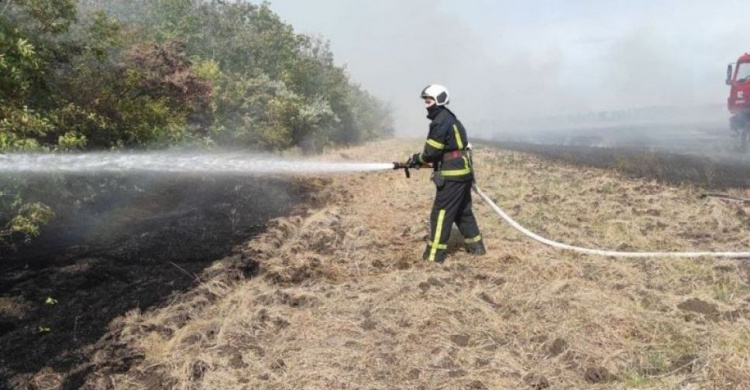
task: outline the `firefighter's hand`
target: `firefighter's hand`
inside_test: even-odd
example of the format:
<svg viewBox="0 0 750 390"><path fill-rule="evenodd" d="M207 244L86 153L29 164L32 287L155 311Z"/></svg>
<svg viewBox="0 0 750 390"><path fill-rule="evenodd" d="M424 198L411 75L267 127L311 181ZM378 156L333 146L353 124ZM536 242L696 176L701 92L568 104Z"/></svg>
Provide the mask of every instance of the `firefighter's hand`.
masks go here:
<svg viewBox="0 0 750 390"><path fill-rule="evenodd" d="M411 156L407 159L406 165L411 168L415 167L419 165L420 165L420 153L416 153Z"/></svg>

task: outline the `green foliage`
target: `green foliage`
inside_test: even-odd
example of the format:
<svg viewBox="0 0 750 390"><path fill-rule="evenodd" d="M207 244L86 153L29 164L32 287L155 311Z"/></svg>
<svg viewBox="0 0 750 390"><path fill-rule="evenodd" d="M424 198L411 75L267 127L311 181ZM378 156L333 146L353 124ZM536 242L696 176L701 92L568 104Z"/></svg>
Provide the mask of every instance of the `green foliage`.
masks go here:
<svg viewBox="0 0 750 390"><path fill-rule="evenodd" d="M240 75L222 76L219 83L218 92L215 96L214 113L216 122L212 129L212 135L220 144L253 146L257 149L279 150L293 146L291 139L291 130L286 122L292 120L288 117L295 114L294 109L300 98L289 91L283 83L272 80L266 76L256 78L244 77Z"/></svg>
<svg viewBox="0 0 750 390"><path fill-rule="evenodd" d="M201 0L14 0L0 4L0 152L58 152L136 148L164 148L185 144L273 151L295 148L309 154L333 144L353 144L392 134L392 126L388 107L351 82L344 69L336 66L327 41L297 33L273 12L268 3L254 4L243 1ZM53 211L43 204L29 200L30 189L21 181L2 189L0 208L0 247L31 239L52 217Z"/></svg>
<svg viewBox="0 0 750 390"><path fill-rule="evenodd" d="M0 238L5 238L5 241L11 242L28 242L34 237L40 234L41 226L45 225L54 218L54 213L49 207L39 203L24 203L18 198L10 206L10 210L14 212L15 216L2 227L0 227Z"/></svg>
<svg viewBox="0 0 750 390"><path fill-rule="evenodd" d="M112 49L122 47L126 41L123 35L123 26L116 20L109 17L106 13L100 11L94 13L89 25L85 31L84 44L82 45L84 52L90 53L97 59L104 61L106 60Z"/></svg>
<svg viewBox="0 0 750 390"><path fill-rule="evenodd" d="M9 2L5 10L10 18L17 20L31 31L37 34L56 34L65 32L75 19L76 13L76 6L74 0L16 0Z"/></svg>
<svg viewBox="0 0 750 390"><path fill-rule="evenodd" d="M187 139L210 139L212 143L234 147L273 150L300 147L308 152L318 150L330 144L352 144L392 134L392 125L388 108L349 80L343 68L335 66L328 43L324 40L295 33L292 27L282 22L266 2L259 5L243 2L180 0L127 0L84 0L81 5L90 12L111 11L110 16L133 28L132 42L155 42L160 45L183 44L186 57L190 59L190 69L199 81L207 83L212 89L207 111L189 114L188 126L197 122L211 131Z"/></svg>
<svg viewBox="0 0 750 390"><path fill-rule="evenodd" d="M10 106L0 106L0 150L19 151L35 151L41 149L39 139L43 139L49 132L53 130L53 126L49 119L43 115L25 106L18 108Z"/></svg>

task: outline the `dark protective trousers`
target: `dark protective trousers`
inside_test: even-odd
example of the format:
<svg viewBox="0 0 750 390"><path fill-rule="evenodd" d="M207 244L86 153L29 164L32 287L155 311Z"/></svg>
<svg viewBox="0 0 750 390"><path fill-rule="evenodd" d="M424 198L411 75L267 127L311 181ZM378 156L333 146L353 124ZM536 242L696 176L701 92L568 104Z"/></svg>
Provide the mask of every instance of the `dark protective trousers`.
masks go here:
<svg viewBox="0 0 750 390"><path fill-rule="evenodd" d="M441 263L445 260L448 240L450 236L453 223L457 225L467 244L478 243L482 238L472 210L472 202L471 198L472 181L446 181L443 187L437 189L435 200L431 212L431 229L430 240L422 257L427 260Z"/></svg>

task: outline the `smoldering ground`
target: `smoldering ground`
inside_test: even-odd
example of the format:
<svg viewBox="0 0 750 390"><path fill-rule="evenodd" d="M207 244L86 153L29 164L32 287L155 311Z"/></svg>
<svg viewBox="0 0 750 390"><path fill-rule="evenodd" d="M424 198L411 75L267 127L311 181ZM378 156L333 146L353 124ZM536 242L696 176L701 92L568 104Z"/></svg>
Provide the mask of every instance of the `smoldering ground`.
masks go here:
<svg viewBox="0 0 750 390"><path fill-rule="evenodd" d="M320 185L314 181L306 182L269 177L264 178L230 175L100 174L67 176L43 174L25 175L29 201L46 203L56 211L55 219L29 244L1 248L0 298L3 308L0 320L0 344L3 354L0 364L0 383L10 386L8 379L22 380L27 373L35 373L45 366L68 372L87 359L85 350L104 334L112 320L134 309L144 310L163 303L173 294L186 290L200 281L198 276L216 260L230 255L233 247L263 231L268 220L289 213L306 198L310 186ZM3 176L0 185L7 189L12 177ZM252 275L253 265L240 266L241 271ZM81 376L71 375L71 382Z"/></svg>

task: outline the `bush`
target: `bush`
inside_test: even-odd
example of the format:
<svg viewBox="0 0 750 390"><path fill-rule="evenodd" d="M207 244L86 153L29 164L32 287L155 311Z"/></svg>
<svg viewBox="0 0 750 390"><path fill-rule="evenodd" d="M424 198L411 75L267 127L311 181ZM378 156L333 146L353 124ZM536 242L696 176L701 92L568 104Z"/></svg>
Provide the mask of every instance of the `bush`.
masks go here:
<svg viewBox="0 0 750 390"><path fill-rule="evenodd" d="M0 20L0 152L58 152L115 149L166 148L185 145L239 148L252 150L279 151L295 148L311 154L330 145L353 144L393 134L389 108L352 82L342 67L336 67L327 41L295 33L266 4L209 0L17 0L1 6ZM0 202L0 246L35 236L55 213L43 203L30 201L23 180L2 190L13 202Z"/></svg>

